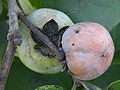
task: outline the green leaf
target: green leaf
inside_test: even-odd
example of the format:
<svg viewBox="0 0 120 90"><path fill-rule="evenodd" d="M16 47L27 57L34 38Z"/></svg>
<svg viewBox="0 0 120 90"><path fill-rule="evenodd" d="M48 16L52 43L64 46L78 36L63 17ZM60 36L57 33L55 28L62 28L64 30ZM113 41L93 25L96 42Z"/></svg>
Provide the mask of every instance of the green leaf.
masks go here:
<svg viewBox="0 0 120 90"><path fill-rule="evenodd" d="M120 23L114 27L110 32L113 40L114 42L116 52L118 52L120 49Z"/></svg>
<svg viewBox="0 0 120 90"><path fill-rule="evenodd" d="M70 76L66 73L51 74L45 75L46 74L41 74L34 72L23 65L19 59L17 58L15 58L11 69L9 75L6 86L6 89L4 90L33 90L38 87L46 85L55 85L60 86L64 88L64 90L70 90L72 86L72 80Z"/></svg>
<svg viewBox="0 0 120 90"><path fill-rule="evenodd" d="M30 13L36 9L36 7L33 7L29 0L18 0L19 4L23 11L26 15ZM35 1L34 0L34 2L35 2Z"/></svg>
<svg viewBox="0 0 120 90"><path fill-rule="evenodd" d="M120 64L112 64L110 67L104 74L97 78L91 81L91 83L101 88L103 89L101 90L107 90L107 86L114 81L119 80L120 80L120 72L119 74L120 70Z"/></svg>
<svg viewBox="0 0 120 90"><path fill-rule="evenodd" d="M28 14L37 8L41 8L39 7L46 8L51 8L59 10L65 12L75 23L79 22L88 21L96 22L101 24L107 28L110 32L113 38L115 44L116 50L116 52L119 51L120 47L119 42L119 24L118 24L120 21L120 0L20 0L22 4L20 4L25 13ZM68 74L66 73L62 73L51 75L44 75L36 73L30 70L23 65L19 60L15 59L16 60L13 64L11 69L5 90L33 90L38 87L40 86L47 85L56 85L61 86L65 89L63 90L70 90L72 86L72 81ZM104 74L97 78L93 80L91 80L91 83L97 86L98 86L104 90L106 90L108 85L114 81L119 80L120 80L120 59L120 55L117 53L114 58L113 60L113 64L110 67ZM0 30L0 34L2 31L3 30ZM1 41L3 38L0 38ZM6 39L3 40L4 41L5 40L6 43Z"/></svg>
<svg viewBox="0 0 120 90"><path fill-rule="evenodd" d="M20 6L26 15L30 14L32 11L36 10L36 9L41 7L41 1L43 0L18 0Z"/></svg>
<svg viewBox="0 0 120 90"><path fill-rule="evenodd" d="M0 0L0 15L1 15L3 7L2 6L2 1Z"/></svg>
<svg viewBox="0 0 120 90"><path fill-rule="evenodd" d="M42 86L34 90L63 90L63 88L59 86L53 85L45 85L47 86Z"/></svg>
<svg viewBox="0 0 120 90"><path fill-rule="evenodd" d="M64 12L76 23L79 22L87 21L96 22L101 24L107 28L109 30L110 30L116 25L120 22L120 0L42 0L42 4L41 2L42 8L52 8L63 11Z"/></svg>
<svg viewBox="0 0 120 90"><path fill-rule="evenodd" d="M7 1L5 0L0 0L2 1L2 5L3 7L2 12L0 16L0 21L7 19L7 14L8 10Z"/></svg>
<svg viewBox="0 0 120 90"><path fill-rule="evenodd" d="M38 8L42 7L41 6L41 4L42 0L29 0L33 7Z"/></svg>
<svg viewBox="0 0 120 90"><path fill-rule="evenodd" d="M113 82L108 86L108 90L120 90L120 80L116 80L118 81Z"/></svg>
<svg viewBox="0 0 120 90"><path fill-rule="evenodd" d="M8 27L8 23L7 25L6 21L1 21L0 24L0 63L1 63L3 58L6 47L7 43L7 37Z"/></svg>
<svg viewBox="0 0 120 90"><path fill-rule="evenodd" d="M116 52L114 56L113 61L112 63L115 64L120 64L120 53L118 52Z"/></svg>
<svg viewBox="0 0 120 90"><path fill-rule="evenodd" d="M113 63L120 64L120 37L119 39L120 35L120 23L116 25L110 32L112 38L114 43L115 49L115 54L113 59Z"/></svg>

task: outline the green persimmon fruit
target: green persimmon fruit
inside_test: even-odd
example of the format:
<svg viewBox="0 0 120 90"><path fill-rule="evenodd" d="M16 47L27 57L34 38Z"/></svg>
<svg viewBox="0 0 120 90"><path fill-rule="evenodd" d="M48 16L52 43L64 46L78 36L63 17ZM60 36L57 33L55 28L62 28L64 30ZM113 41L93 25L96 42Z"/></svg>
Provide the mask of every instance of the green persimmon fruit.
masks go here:
<svg viewBox="0 0 120 90"><path fill-rule="evenodd" d="M21 46L17 46L17 50L16 52L18 56L24 65L28 67L30 69L36 72L44 74L49 74L56 73L60 72L60 71L62 68L62 66L60 62L55 57L49 58L44 56L38 52L32 47L34 47L36 43L33 40L30 34L30 30L22 23L20 23L20 33L22 36L23 41L22 42ZM60 11L52 9L45 8L41 8L41 9L36 10L32 12L32 13L27 16L27 19L34 25L41 29L45 24L46 23L52 19L55 20L58 25L59 30L60 29L65 26L69 26L73 25L73 23L69 17L67 15Z"/></svg>

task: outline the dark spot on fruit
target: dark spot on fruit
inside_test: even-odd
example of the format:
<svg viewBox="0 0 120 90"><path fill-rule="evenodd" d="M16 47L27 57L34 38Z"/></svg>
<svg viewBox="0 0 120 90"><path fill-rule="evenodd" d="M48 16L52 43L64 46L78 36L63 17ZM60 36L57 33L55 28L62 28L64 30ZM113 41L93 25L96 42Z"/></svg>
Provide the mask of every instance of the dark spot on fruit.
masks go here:
<svg viewBox="0 0 120 90"><path fill-rule="evenodd" d="M106 54L102 54L101 57L107 57L108 56L107 52Z"/></svg>
<svg viewBox="0 0 120 90"><path fill-rule="evenodd" d="M72 44L73 47L75 44Z"/></svg>
<svg viewBox="0 0 120 90"><path fill-rule="evenodd" d="M79 30L78 30L76 31L75 32L75 33L79 33Z"/></svg>

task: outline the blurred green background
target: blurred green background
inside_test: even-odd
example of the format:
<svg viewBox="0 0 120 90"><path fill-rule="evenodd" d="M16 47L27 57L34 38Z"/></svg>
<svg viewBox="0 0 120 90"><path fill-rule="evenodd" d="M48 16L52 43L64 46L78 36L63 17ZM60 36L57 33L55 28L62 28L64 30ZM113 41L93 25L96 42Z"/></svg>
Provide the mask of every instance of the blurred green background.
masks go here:
<svg viewBox="0 0 120 90"><path fill-rule="evenodd" d="M102 75L99 77L89 82L95 85L96 85L104 90L106 90L109 84L109 88L112 90L120 90L120 81L119 81L116 80L120 80L120 0L19 0L19 3L25 14L27 15L33 11L40 8L51 8L59 10L67 14L72 20L75 23L86 21L95 22L101 24L107 28L111 35L114 41L115 47L115 53L114 58L112 64L108 70ZM6 88L5 90L33 90L38 87L40 86L47 85L56 85L60 86L64 88L64 90L70 90L72 86L73 83L71 77L66 73L60 73L52 75L44 75L34 72L30 70L22 64L19 58L15 57L11 68L9 76L7 81ZM0 65L6 48L7 42L7 35L9 27L7 23L7 13L8 9L6 0L0 0ZM78 90L82 89L82 87L81 86ZM117 82L113 82L115 81L117 81Z"/></svg>

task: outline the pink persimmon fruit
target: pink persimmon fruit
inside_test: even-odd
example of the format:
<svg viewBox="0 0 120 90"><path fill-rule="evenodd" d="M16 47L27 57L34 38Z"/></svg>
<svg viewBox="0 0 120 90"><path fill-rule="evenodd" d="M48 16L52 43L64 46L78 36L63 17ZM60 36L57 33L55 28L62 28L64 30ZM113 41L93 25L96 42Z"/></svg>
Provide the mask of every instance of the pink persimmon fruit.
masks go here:
<svg viewBox="0 0 120 90"><path fill-rule="evenodd" d="M114 46L113 41L108 31L101 25L96 23L90 22L81 22L83 23L78 23L72 26L66 30L62 37L62 43L63 49L65 53L67 64L69 69L73 76L81 80L90 80L96 78L102 74L107 70L110 65L111 64L114 53Z"/></svg>

